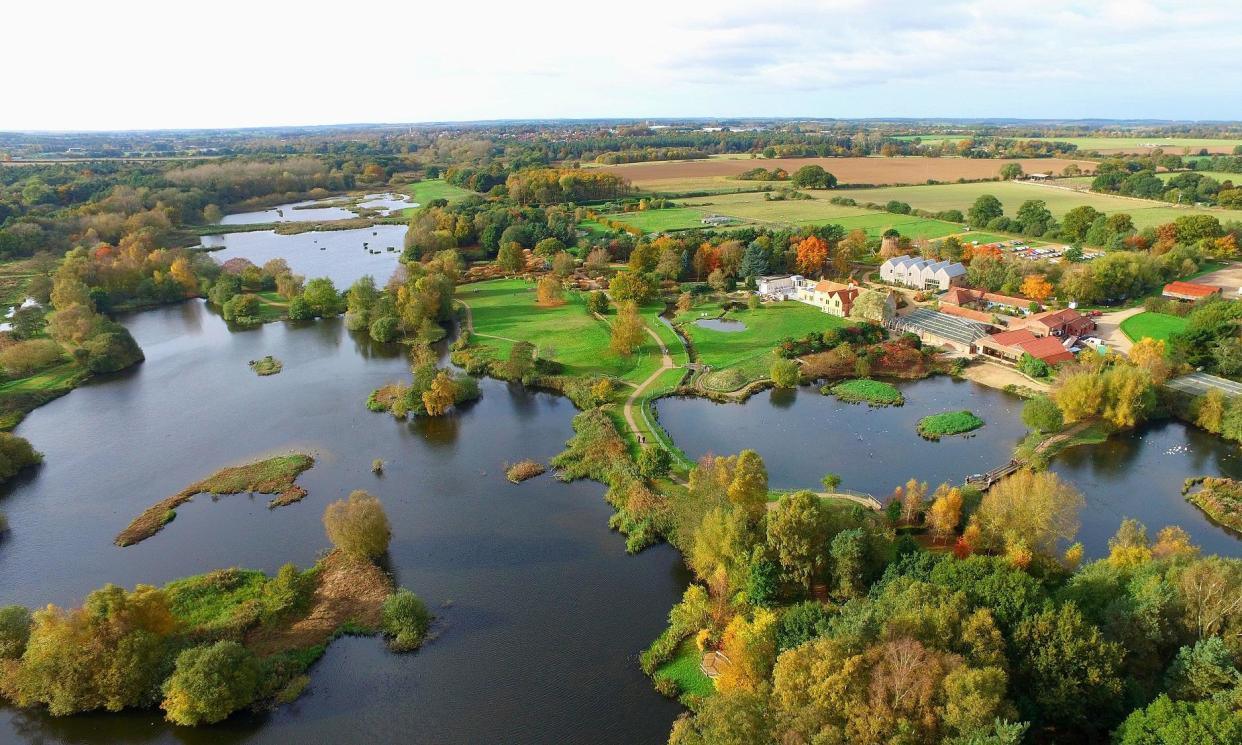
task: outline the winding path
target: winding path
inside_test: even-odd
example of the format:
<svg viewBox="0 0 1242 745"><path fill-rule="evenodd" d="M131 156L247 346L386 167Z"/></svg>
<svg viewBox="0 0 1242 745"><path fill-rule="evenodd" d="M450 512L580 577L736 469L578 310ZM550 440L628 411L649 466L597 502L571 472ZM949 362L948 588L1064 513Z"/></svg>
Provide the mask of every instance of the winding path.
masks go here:
<svg viewBox="0 0 1242 745"><path fill-rule="evenodd" d="M458 298L456 301L466 310L466 328L471 334L480 337L497 339L517 343L521 340L496 335L486 334L478 332L474 329L472 310L468 303Z"/></svg>
<svg viewBox="0 0 1242 745"><path fill-rule="evenodd" d="M640 444L644 443L645 439L638 428L634 412L635 403L648 388L666 371L676 367L665 344L655 332L644 324L644 329L659 347L662 355L662 366L636 387L624 404L623 412L627 425Z"/></svg>

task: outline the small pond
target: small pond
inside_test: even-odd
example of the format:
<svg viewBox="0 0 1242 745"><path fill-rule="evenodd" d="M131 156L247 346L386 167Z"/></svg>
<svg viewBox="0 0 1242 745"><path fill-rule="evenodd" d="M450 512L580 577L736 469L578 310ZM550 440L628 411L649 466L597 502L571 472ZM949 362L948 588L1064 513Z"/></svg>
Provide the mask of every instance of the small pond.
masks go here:
<svg viewBox="0 0 1242 745"><path fill-rule="evenodd" d="M765 459L774 489L816 488L824 472L840 473L843 487L871 493L883 500L895 487L913 476L934 486L945 481L956 483L1007 462L1026 431L1020 419L1021 399L974 383L942 376L916 382L896 383L907 399L904 406L880 408L845 403L810 388L765 391L740 404L718 404L699 398L666 398L657 402L658 417L673 439L693 459L706 453L731 454L748 447L757 450ZM1214 524L1179 494L1184 478L1200 475L1226 475L1242 479L1242 464L1235 446L1177 421L1155 424L1098 445L1069 449L1056 459L1051 468L1074 483L1086 497L1079 536L1091 557L1106 555L1108 539L1126 516L1144 521L1152 535L1165 525L1176 524L1186 529L1205 552L1242 556L1242 541ZM915 430L919 419L930 414L967 408L985 420L985 426L967 435L942 438L936 442L922 440Z"/></svg>
<svg viewBox="0 0 1242 745"><path fill-rule="evenodd" d="M703 328L715 331L728 333L741 332L746 330L745 324L740 321L730 319L717 318L713 319L701 319L694 321L695 325Z"/></svg>
<svg viewBox="0 0 1242 745"><path fill-rule="evenodd" d="M369 274L382 286L397 267L407 227L403 225L377 225L367 228L332 231L313 231L284 236L271 231L253 231L201 237L202 246L213 249L212 255L219 263L235 257L243 257L259 265L273 258L284 258L295 272L309 278L326 276L331 278L338 289L343 290L361 276Z"/></svg>

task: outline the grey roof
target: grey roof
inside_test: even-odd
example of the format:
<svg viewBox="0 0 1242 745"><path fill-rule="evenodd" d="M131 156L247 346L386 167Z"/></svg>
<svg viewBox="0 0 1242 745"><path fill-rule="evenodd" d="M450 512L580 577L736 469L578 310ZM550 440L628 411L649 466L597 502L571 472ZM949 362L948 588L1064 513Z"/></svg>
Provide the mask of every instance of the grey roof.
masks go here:
<svg viewBox="0 0 1242 745"><path fill-rule="evenodd" d="M892 257L888 259L884 262L884 265L891 265L896 266L898 263L909 260L911 257L908 255L899 255L901 256Z"/></svg>
<svg viewBox="0 0 1242 745"><path fill-rule="evenodd" d="M918 330L963 344L970 344L982 337L988 335L988 329L982 324L924 308L919 308L895 320L894 325L900 330Z"/></svg>
<svg viewBox="0 0 1242 745"><path fill-rule="evenodd" d="M947 273L950 277L961 276L966 274L966 268L960 263L952 263L945 267L944 268Z"/></svg>

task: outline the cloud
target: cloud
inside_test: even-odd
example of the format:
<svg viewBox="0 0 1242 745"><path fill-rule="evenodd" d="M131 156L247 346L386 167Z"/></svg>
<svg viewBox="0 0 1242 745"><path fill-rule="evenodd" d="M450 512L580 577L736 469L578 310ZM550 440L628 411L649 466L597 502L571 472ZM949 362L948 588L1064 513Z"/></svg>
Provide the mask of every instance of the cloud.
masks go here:
<svg viewBox="0 0 1242 745"><path fill-rule="evenodd" d="M1236 53L1235 1L1207 0L1187 6L1168 0L1059 0L1000 2L989 0L802 0L765 4L736 0L685 3L651 0L595 5L567 1L406 4L367 11L306 2L221 0L207 7L120 0L109 5L88 4L68 12L48 4L16 3L6 10L6 42L0 46L0 65L10 70L0 128L102 128L546 117L767 115L1241 118L1242 80L1227 64ZM55 27L56 50L48 50L48 35L27 30Z"/></svg>

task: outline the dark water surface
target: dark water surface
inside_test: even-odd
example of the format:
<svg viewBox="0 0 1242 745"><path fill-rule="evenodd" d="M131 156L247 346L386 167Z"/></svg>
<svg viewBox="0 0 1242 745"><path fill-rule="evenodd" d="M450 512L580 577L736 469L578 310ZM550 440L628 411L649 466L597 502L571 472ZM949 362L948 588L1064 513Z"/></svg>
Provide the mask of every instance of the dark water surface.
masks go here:
<svg viewBox="0 0 1242 745"><path fill-rule="evenodd" d="M693 459L706 453L729 454L745 448L756 449L765 459L773 488L820 488L819 480L827 471L841 474L845 488L871 493L882 500L912 476L933 486L943 482L960 483L967 475L983 472L1007 462L1026 431L1020 419L1022 399L972 382L942 377L897 384L907 399L903 407L874 408L842 402L805 386L795 391L773 390L756 395L743 404L717 404L704 399L672 398L657 401L658 417L675 442ZM1173 523L1186 529L1205 552L1242 556L1242 541L1214 524L1179 494L1184 479L1194 475L1226 475L1242 479L1238 447L1179 422L1164 422L1115 438L1101 445L1075 447L1058 456L1051 468L1074 483L1086 497L1079 537L1091 558L1107 554L1107 542L1125 516L1143 520L1152 535L1160 528ZM985 426L966 436L945 437L935 443L917 436L917 421L928 414L967 408L985 420Z"/></svg>
<svg viewBox="0 0 1242 745"><path fill-rule="evenodd" d="M402 350L352 335L336 320L232 332L199 300L123 318L147 354L147 361L131 372L86 386L32 413L17 430L46 455L46 464L12 484L0 501L12 528L0 545L0 604L77 604L87 592L109 582L132 587L233 565L273 571L287 561L309 566L327 545L320 519L325 504L361 487L382 498L394 529L389 561L397 581L421 595L442 620L440 637L414 655L391 655L377 638L337 640L312 671L309 693L293 705L263 716L239 715L216 727L170 728L155 711L52 719L39 712L0 709L0 741L82 742L160 742L663 743L678 707L653 692L635 657L659 632L686 582L678 556L666 545L628 557L621 537L606 528L609 509L597 483L560 484L547 475L514 487L502 478L503 462L553 456L571 434L572 405L564 399L482 380L483 399L456 416L408 424L365 410L364 401L373 387L409 376ZM263 496L194 497L158 535L127 549L112 545L115 534L148 505L225 466L296 448L313 451L319 462L298 480L310 493L301 503L270 511ZM284 361L284 372L260 379L245 364L270 353ZM383 477L369 472L376 456L387 462Z"/></svg>
<svg viewBox="0 0 1242 745"><path fill-rule="evenodd" d="M333 231L313 231L285 236L271 231L253 231L201 237L202 246L213 248L212 257L221 262L237 257L245 258L260 266L271 258L284 258L294 272L308 279L327 276L332 279L338 290L344 290L362 275L370 274L382 288L397 267L407 227L403 225L376 225L369 228ZM387 251L390 246L396 251Z"/></svg>

